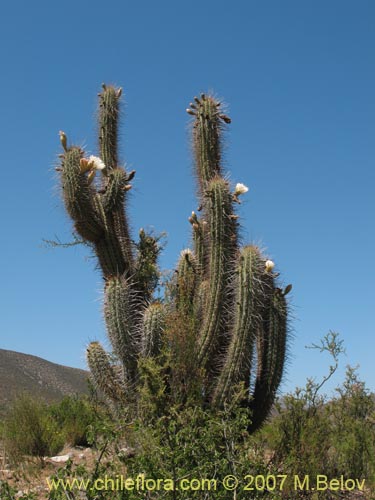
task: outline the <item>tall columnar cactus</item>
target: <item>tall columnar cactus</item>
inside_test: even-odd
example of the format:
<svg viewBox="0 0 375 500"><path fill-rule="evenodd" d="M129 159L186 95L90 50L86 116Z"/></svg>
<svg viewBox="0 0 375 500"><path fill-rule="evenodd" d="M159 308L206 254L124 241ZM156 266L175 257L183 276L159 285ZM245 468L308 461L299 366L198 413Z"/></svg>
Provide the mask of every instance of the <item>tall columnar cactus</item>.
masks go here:
<svg viewBox="0 0 375 500"><path fill-rule="evenodd" d="M117 153L121 90L105 84L99 96L99 134L100 156L87 157L81 148L68 145L66 134L59 132L64 151L60 167L64 201L77 233L94 248L105 281L104 315L114 356L107 354L98 342L90 343L87 352L87 358L94 382L115 405L134 399L139 381L140 360L151 356L157 361L163 349L173 354L174 336L178 327L178 349L184 349L184 334L192 350L196 373L200 373L201 393L204 403L220 407L230 400L239 384L243 383L249 392L244 403L252 409L251 431L257 429L268 415L282 377L287 344L287 306L285 296L291 289L291 284L284 291L277 287L273 265L255 245L239 247L238 236L239 222L234 208L248 188L238 183L233 190L225 177L221 163L222 131L231 119L222 112L220 103L211 96L195 97L187 112L193 116L193 140L199 203L199 208L188 217L192 227L193 250L182 251L177 267L172 298L162 301L153 299L153 293L158 281L157 259L159 251L157 239L141 230L138 244L131 239L126 213L126 199L135 171L128 173L120 164ZM173 385L173 370L179 368L172 364L169 384ZM93 180L99 170L101 179ZM180 352L179 360L185 356Z"/></svg>

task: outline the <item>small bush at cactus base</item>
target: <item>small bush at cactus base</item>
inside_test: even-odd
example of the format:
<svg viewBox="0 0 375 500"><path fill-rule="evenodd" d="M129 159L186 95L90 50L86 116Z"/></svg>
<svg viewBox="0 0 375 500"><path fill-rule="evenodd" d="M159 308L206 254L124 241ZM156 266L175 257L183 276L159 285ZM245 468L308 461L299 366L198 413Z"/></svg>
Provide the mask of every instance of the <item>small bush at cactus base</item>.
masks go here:
<svg viewBox="0 0 375 500"><path fill-rule="evenodd" d="M65 396L62 401L49 404L39 400L26 393L18 396L6 413L4 419L0 423L0 442L3 442L5 452L10 465L14 466L25 460L39 459L41 464L45 465L44 458L59 453L65 445L74 446L89 446L89 435L91 426L95 425L96 421L102 419L96 410L92 397Z"/></svg>
<svg viewBox="0 0 375 500"><path fill-rule="evenodd" d="M81 148L69 144L66 133L59 132L63 150L60 167L62 192L66 209L74 224L74 231L94 250L104 279L104 317L113 352L108 354L98 342L92 342L87 348L87 359L94 383L104 393L115 415L138 414L140 395L148 383L151 391L164 391L164 407L180 404L222 409L232 401L236 387L240 384L246 389L240 405L250 410L247 431L253 432L260 427L268 416L283 374L288 339L286 294L290 291L290 284L284 291L279 287L273 263L254 245L239 247L239 225L235 207L249 188L239 182L232 188L226 178L221 164L223 128L232 120L222 112L222 104L210 95L197 96L186 111L193 117L192 129L199 209L190 216L193 247L181 253L174 278L168 284L168 292L163 300L153 297L160 275L157 261L160 247L156 238L141 229L138 242L134 242L130 234L126 207L127 197L135 171L127 172L121 165L118 155L118 125L122 89L104 85L99 97L99 156L88 156ZM149 358L162 375L162 387L152 387L155 381L145 375Z"/></svg>
<svg viewBox="0 0 375 500"><path fill-rule="evenodd" d="M20 396L14 403L5 420L3 434L4 444L10 460L15 463L21 461L25 456L29 456L38 458L42 465L45 456L59 452L63 448L64 442L64 434L50 414L47 405L26 394Z"/></svg>

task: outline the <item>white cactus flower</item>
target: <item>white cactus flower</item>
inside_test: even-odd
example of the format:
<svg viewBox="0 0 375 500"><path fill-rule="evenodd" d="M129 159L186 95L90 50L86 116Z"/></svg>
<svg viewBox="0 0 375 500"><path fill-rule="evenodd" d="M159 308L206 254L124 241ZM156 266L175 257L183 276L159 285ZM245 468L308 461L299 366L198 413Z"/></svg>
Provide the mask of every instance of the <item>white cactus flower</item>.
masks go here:
<svg viewBox="0 0 375 500"><path fill-rule="evenodd" d="M98 157L91 155L89 158L89 165L96 170L100 170L99 171L106 169L106 167L103 161Z"/></svg>
<svg viewBox="0 0 375 500"><path fill-rule="evenodd" d="M233 193L237 196L244 194L247 192L248 192L249 188L247 186L242 183L237 183L235 187L235 192Z"/></svg>
<svg viewBox="0 0 375 500"><path fill-rule="evenodd" d="M275 263L271 260L267 260L265 264L265 270L267 273L272 271L275 265Z"/></svg>

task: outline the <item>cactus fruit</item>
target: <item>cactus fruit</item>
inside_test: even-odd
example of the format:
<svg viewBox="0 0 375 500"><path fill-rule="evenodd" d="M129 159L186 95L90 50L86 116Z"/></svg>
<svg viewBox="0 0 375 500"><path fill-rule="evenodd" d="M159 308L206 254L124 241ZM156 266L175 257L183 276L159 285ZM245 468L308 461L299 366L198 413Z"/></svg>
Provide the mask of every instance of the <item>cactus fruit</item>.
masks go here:
<svg viewBox="0 0 375 500"><path fill-rule="evenodd" d="M283 374L288 334L286 294L292 289L290 284L283 291L277 287L273 262L265 257L255 245L239 248L239 224L235 206L249 188L240 182L232 189L221 165L223 129L232 121L222 110L222 105L212 96L203 94L195 98L186 111L192 118L193 143L196 175L198 181L199 215L193 211L188 219L192 227L193 248L182 251L171 287L172 293L163 300L153 298L160 275L157 262L160 249L157 238L141 230L138 244L132 241L127 220L126 199L135 171L129 173L120 165L118 155L118 129L121 89L104 85L99 97L99 135L100 157L87 157L81 148L69 145L65 132L59 132L62 148L60 172L65 206L80 237L91 245L98 259L105 283L104 316L114 356L108 355L97 341L88 346L87 358L94 382L114 404L126 404L128 393L133 401L140 383L139 368L141 359L152 358L158 363L167 351L173 359L167 374L171 394L182 394L181 386L173 389L173 384L181 383L183 373L185 388L200 384L201 403L221 407L232 398L239 384L246 386L247 394L243 402L253 412L249 430L253 431L260 427L269 414ZM197 377L194 385L186 382L189 377ZM183 397L186 402L189 396L186 392Z"/></svg>

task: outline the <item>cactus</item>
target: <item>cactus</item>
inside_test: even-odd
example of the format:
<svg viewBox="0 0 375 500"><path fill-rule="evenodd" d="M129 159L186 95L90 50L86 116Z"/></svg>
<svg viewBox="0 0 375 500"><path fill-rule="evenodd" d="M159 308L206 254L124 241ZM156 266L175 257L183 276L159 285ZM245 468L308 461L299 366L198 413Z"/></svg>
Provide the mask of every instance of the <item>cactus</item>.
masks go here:
<svg viewBox="0 0 375 500"><path fill-rule="evenodd" d="M221 407L231 400L239 385L244 385L247 392L243 402L252 412L249 430L254 431L261 426L269 413L282 377L288 336L286 294L292 289L289 284L283 292L277 285L272 261L268 260L255 245L239 247L239 223L235 208L248 188L240 183L232 189L221 164L223 129L232 120L222 112L222 105L214 97L202 94L199 98L195 97L187 111L192 117L193 143L198 190L199 208L188 217L192 228L193 249L181 253L172 286L171 296L163 301L153 298L159 275L157 260L160 249L157 238L141 230L138 244L131 239L126 212L126 201L135 172L127 172L118 159L118 122L120 114L121 89L104 85L99 97L99 135L100 157L87 157L81 148L69 145L66 133L59 132L63 151L60 168L63 196L66 208L80 237L91 245L97 257L105 283L104 316L114 356L107 354L97 341L92 343L87 348L87 361L95 383L112 402L119 405L135 399L140 382L140 361L149 357L161 364L164 352L168 352L172 358L171 368L166 371L171 394L182 394L181 387L173 389L173 384L181 384L181 377L175 374L183 373L185 388L184 401L188 401L188 378L195 378L194 385L200 384L201 403ZM100 171L100 179L93 179Z"/></svg>

